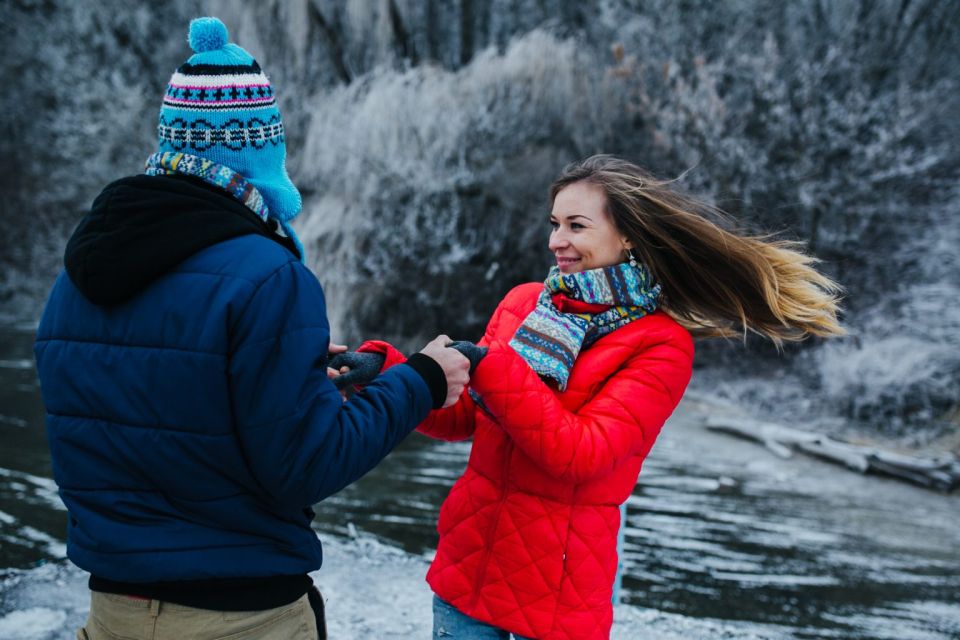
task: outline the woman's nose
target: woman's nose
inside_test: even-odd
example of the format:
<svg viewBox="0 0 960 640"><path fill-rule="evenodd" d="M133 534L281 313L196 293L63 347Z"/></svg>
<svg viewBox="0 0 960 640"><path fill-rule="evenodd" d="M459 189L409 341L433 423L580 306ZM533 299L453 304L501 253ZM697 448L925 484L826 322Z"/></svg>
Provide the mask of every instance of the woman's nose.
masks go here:
<svg viewBox="0 0 960 640"><path fill-rule="evenodd" d="M551 232L549 240L548 247L551 251L555 251L559 249L567 247L569 243L562 231L559 230Z"/></svg>

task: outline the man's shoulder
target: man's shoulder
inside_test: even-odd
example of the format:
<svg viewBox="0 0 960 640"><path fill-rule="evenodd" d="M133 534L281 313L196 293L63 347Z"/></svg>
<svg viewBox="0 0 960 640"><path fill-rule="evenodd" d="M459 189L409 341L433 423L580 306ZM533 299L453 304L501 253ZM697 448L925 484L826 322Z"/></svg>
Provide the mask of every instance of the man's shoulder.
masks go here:
<svg viewBox="0 0 960 640"><path fill-rule="evenodd" d="M296 268L302 265L296 257L281 245L263 236L255 234L247 234L223 241L209 247L192 256L179 265L175 270L181 272L200 272L247 280L255 284L259 284L284 267Z"/></svg>

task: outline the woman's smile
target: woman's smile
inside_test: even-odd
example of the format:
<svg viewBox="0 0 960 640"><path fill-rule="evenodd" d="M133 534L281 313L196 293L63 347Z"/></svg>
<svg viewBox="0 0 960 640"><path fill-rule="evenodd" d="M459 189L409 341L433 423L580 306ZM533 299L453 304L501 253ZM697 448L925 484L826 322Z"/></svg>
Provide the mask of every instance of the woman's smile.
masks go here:
<svg viewBox="0 0 960 640"><path fill-rule="evenodd" d="M557 254L556 258L558 266L561 272L566 273L575 271L575 266L582 260L578 257L562 256L558 255Z"/></svg>

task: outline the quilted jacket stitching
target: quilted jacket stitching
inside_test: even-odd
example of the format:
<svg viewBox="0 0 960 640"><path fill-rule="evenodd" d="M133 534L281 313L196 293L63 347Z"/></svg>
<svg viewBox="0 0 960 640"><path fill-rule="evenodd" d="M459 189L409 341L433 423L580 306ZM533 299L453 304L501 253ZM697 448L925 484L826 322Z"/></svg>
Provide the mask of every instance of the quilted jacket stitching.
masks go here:
<svg viewBox="0 0 960 640"><path fill-rule="evenodd" d="M676 373L678 386L682 381L683 368L691 358L690 349L676 348L681 357L674 359L658 355L644 361L644 356L658 352L660 347L672 342L678 345L683 342L683 335L673 322L664 316L651 316L645 321L645 330L628 333L613 332L604 342L598 341L593 347L603 347L598 359L591 358L592 365L582 374L577 390L572 384L563 402L551 389L552 399L536 391L538 400L523 408L525 413L520 425L509 422L493 429L501 428L506 431L505 438L512 432L519 437L530 437L536 444L535 452L548 453L556 437L569 436L573 449L582 454L589 434L583 430L570 432L569 413L575 417L594 399L604 395L602 391L608 379L598 384L592 383L586 374L591 366L602 367L612 361L619 361L621 369L631 367L632 353L642 362L653 367L666 365ZM467 612L480 617L500 615L505 619L517 615L527 621L528 634L546 634L550 637L583 637L587 618L593 620L593 628L599 629L610 623L610 608L590 610L573 607L576 616L568 619L563 611L569 609L570 602L560 602L560 593L554 593L557 613L545 628L545 620L535 610L535 606L525 611L516 598L520 593L535 594L510 590L498 591L495 600L472 609L467 608ZM582 603L610 590L602 584L609 578L612 584L612 570L606 557L606 547L594 549L594 542L601 537L605 539L615 536L615 520L608 511L612 506L605 503L578 503L576 490L570 493L571 508L584 509L594 512L588 521L602 527L603 533L583 537L583 533L576 529L574 519L568 519L568 533L562 547L568 550L575 540L580 553L586 553L578 559L578 567L592 566L588 571L601 571L601 580L575 581L568 583ZM489 369L500 373L483 378L483 393L495 403L501 416L515 416L520 406L531 400L524 385L513 380L517 371L524 371L515 358L510 357L510 352L497 352L503 345L493 345L486 361ZM626 412L618 422L630 424L635 431L630 453L622 457L623 461L634 458L652 434L644 410L628 405L629 399L618 397L615 391L609 410L601 403L598 413L590 418L597 424L604 422L604 414L615 406ZM523 285L510 292L501 303L496 314L497 322L491 321L486 336L496 342L501 333L505 333L504 323L520 321L525 314L515 313L513 307L521 308L536 286ZM628 382L650 388L655 399L647 402L661 402L665 405L679 395L659 388L664 381L658 375L653 381L638 366ZM599 448L615 449L618 442L610 441L615 435L601 429L594 435ZM551 420L566 422L557 426L559 430L549 434L541 434L534 423L543 423ZM470 592L463 593L463 585L448 584L450 597L459 602ZM483 475L482 468L471 463L465 480L468 487L472 478ZM518 495L524 495L542 505L545 496L517 488ZM469 578L466 571L449 572L453 567L438 567L434 569L444 574L453 573ZM563 457L559 468L572 468L576 466L575 459ZM565 562L562 567L561 580L569 580L571 575ZM557 522L545 515L547 526L553 531ZM538 567L531 567L542 579L545 573ZM536 600L541 603L552 594L544 594ZM657 415L661 413L659 405L651 405ZM571 382L576 378L576 366L571 376ZM585 362L591 351L584 351ZM503 598L511 598L512 605ZM621 375L622 371L607 376Z"/></svg>

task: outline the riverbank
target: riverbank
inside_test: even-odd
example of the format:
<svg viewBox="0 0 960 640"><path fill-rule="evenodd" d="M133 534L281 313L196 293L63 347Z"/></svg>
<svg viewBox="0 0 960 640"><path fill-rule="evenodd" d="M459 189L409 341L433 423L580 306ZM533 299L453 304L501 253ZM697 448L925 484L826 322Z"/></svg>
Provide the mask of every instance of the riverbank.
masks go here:
<svg viewBox="0 0 960 640"><path fill-rule="evenodd" d="M758 420L743 408L700 392L688 390L687 398L699 400L708 414L705 424L708 430L755 442L779 457L812 456L862 474L892 478L943 493L951 493L960 488L960 429L948 431L937 438L924 439L921 446L917 439L883 438L874 432L851 428L835 430L821 430L800 420L793 422Z"/></svg>
<svg viewBox="0 0 960 640"><path fill-rule="evenodd" d="M351 540L325 539L325 567L311 576L325 597L329 634L331 638L426 639L431 635L431 593L423 578L429 563L425 558L405 553L367 536ZM58 563L8 575L0 584L6 607L12 604L12 611L0 617L0 638L7 640L59 640L73 637L73 631L84 622L87 612L86 574L71 565ZM663 640L689 640L693 638L734 638L748 640L762 640L788 637L774 626L716 620L703 620L624 605L616 608L611 640L637 640L642 637Z"/></svg>
<svg viewBox="0 0 960 640"><path fill-rule="evenodd" d="M759 445L706 430L704 421L719 408L694 393L680 405L653 450L634 495L629 499L626 531L624 602L616 608L612 638L617 640L715 638L761 639L824 638L903 640L946 640L960 636L960 557L960 531L955 524L960 500L893 480L861 476L809 457L781 460ZM414 438L367 478L318 506L318 529L325 545L325 567L312 576L326 597L332 638L427 638L430 632L430 594L424 579L432 548L429 539L411 542L393 529L406 518L412 531L432 530L436 506L431 496L421 514L409 510L392 513L388 504L402 502L402 496L383 494L388 483L405 487L437 485L441 495L465 460L466 448ZM86 616L86 575L62 559L35 568L4 571L0 580L0 638L7 640L51 640L69 637Z"/></svg>
<svg viewBox="0 0 960 640"><path fill-rule="evenodd" d="M855 488L855 495L867 500L888 500L892 498L909 503L917 501L928 503L935 508L960 507L960 495L945 495L888 477L861 474L811 456L797 454L788 459L780 458L761 444L705 428L709 416L734 416L750 420L750 414L746 409L722 402L702 392L689 391L656 446L675 446L675 440L687 440L696 450L708 455L724 458L758 472L768 472L774 480L786 474L790 476L804 476L805 487L829 494L836 490L846 493ZM960 436L952 436L933 445L910 447L896 440L863 436L850 441L906 454L919 456L951 453L954 440Z"/></svg>

